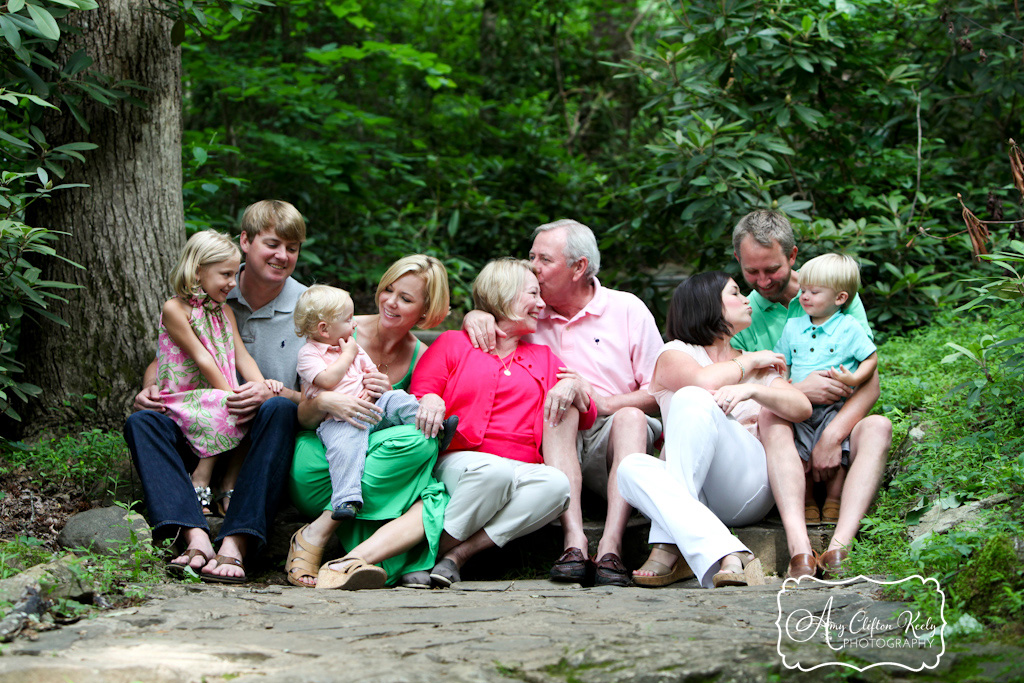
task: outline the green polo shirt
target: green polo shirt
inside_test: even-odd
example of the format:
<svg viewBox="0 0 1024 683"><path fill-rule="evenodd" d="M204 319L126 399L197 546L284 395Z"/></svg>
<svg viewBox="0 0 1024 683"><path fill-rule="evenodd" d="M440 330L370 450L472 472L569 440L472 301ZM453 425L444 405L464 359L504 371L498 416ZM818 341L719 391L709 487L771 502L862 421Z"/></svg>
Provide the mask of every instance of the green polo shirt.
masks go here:
<svg viewBox="0 0 1024 683"><path fill-rule="evenodd" d="M788 320L806 314L799 302L799 293L790 302L788 307L768 300L754 290L748 297L752 309L752 325L734 336L731 343L733 347L746 352L774 349ZM859 295L855 295L843 313L855 319L864 329L873 341L873 333L867 320L865 311Z"/></svg>

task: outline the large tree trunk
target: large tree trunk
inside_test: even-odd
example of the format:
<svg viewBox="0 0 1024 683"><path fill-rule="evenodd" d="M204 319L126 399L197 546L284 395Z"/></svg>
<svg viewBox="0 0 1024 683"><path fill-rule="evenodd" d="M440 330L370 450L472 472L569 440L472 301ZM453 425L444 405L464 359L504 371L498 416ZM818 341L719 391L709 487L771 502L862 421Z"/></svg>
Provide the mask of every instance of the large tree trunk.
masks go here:
<svg viewBox="0 0 1024 683"><path fill-rule="evenodd" d="M71 325L67 329L48 322L23 327L18 353L26 368L26 380L43 388L42 396L19 408L27 436L78 419L91 426L120 427L141 384L144 368L154 357L157 322L161 303L170 293L166 279L182 247L185 234L182 197L181 143L181 51L170 43L171 21L152 11L143 0L99 0L99 10L73 13L67 18L82 28L82 34L62 41L59 63L80 47L95 59L95 68L113 81L132 80L148 89L132 93L146 104L144 108L121 100L112 110L92 101L83 104L83 114L92 131L85 134L66 111L47 122L45 133L51 145L83 139L98 145L98 149L85 153L86 163L73 166L64 181L87 183L89 188L58 192L30 218L31 224L68 232L59 247L61 254L85 267L83 271L50 259L43 277L82 285L53 311ZM80 395L96 394L95 413L81 411Z"/></svg>

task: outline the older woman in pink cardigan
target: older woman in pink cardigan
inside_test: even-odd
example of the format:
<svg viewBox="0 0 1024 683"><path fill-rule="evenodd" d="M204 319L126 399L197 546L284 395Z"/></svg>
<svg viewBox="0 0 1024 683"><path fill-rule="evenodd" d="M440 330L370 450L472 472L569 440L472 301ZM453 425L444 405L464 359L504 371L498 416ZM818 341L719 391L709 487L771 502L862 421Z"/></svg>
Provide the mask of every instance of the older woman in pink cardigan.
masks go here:
<svg viewBox="0 0 1024 683"><path fill-rule="evenodd" d="M504 332L493 354L474 348L465 331L444 332L430 347L417 366L409 391L422 399L420 404L438 413L436 419L457 414L460 421L449 451L439 458L434 475L445 484L451 498L446 510L438 561L430 575L435 585L445 587L460 580L459 571L469 558L488 547L500 547L549 523L565 510L569 500L569 481L561 471L545 464L542 453L545 443L562 429L576 421L579 429L590 428L596 417L596 406L571 377L559 378L559 368L564 364L545 346L521 342L522 337L536 330L538 314L544 306L536 276L526 260L502 259L487 264L474 283L473 295L476 308L495 315L497 327ZM572 406L559 421L554 405L545 413L545 396L559 381L571 386Z"/></svg>

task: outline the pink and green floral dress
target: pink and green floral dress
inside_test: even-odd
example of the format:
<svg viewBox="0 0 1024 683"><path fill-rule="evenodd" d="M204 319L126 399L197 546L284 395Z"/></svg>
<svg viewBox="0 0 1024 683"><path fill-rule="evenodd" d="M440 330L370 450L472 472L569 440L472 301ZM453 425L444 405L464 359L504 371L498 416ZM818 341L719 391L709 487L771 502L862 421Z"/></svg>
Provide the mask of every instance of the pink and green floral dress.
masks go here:
<svg viewBox="0 0 1024 683"><path fill-rule="evenodd" d="M158 377L160 392L167 414L179 426L195 453L201 458L213 456L230 450L237 446L245 434L244 428L236 424L237 417L228 413L226 402L230 392L212 388L194 360L176 345L167 330L161 315L158 340ZM189 319L190 325L196 336L213 357L217 366L231 387L237 389L239 385L236 374L233 330L220 304L209 299L204 291L187 300L192 307Z"/></svg>

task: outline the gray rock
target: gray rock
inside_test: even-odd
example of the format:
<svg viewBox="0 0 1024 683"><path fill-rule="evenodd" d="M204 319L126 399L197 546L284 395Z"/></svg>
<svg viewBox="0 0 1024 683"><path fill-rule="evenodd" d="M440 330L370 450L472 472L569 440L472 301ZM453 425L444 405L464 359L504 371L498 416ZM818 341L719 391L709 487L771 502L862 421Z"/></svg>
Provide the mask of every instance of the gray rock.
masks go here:
<svg viewBox="0 0 1024 683"><path fill-rule="evenodd" d="M58 545L63 548L76 551L81 548L90 549L94 552L112 555L118 554L130 540L133 532L138 540L152 540L152 534L148 524L142 516L119 507L100 507L76 514L69 519L57 539Z"/></svg>
<svg viewBox="0 0 1024 683"><path fill-rule="evenodd" d="M87 581L83 572L77 571L74 565L78 560L72 553L46 563L37 565L8 579L0 581L0 602L16 603L28 586L39 586L47 597L56 598L78 599L94 592L94 586Z"/></svg>
<svg viewBox="0 0 1024 683"><path fill-rule="evenodd" d="M929 535L945 533L957 526L965 524L978 525L982 511L1011 500L1012 496L1005 494L1000 494L954 508L945 509L936 501L932 508L921 517L918 525L908 527L908 532L911 538L916 540Z"/></svg>

